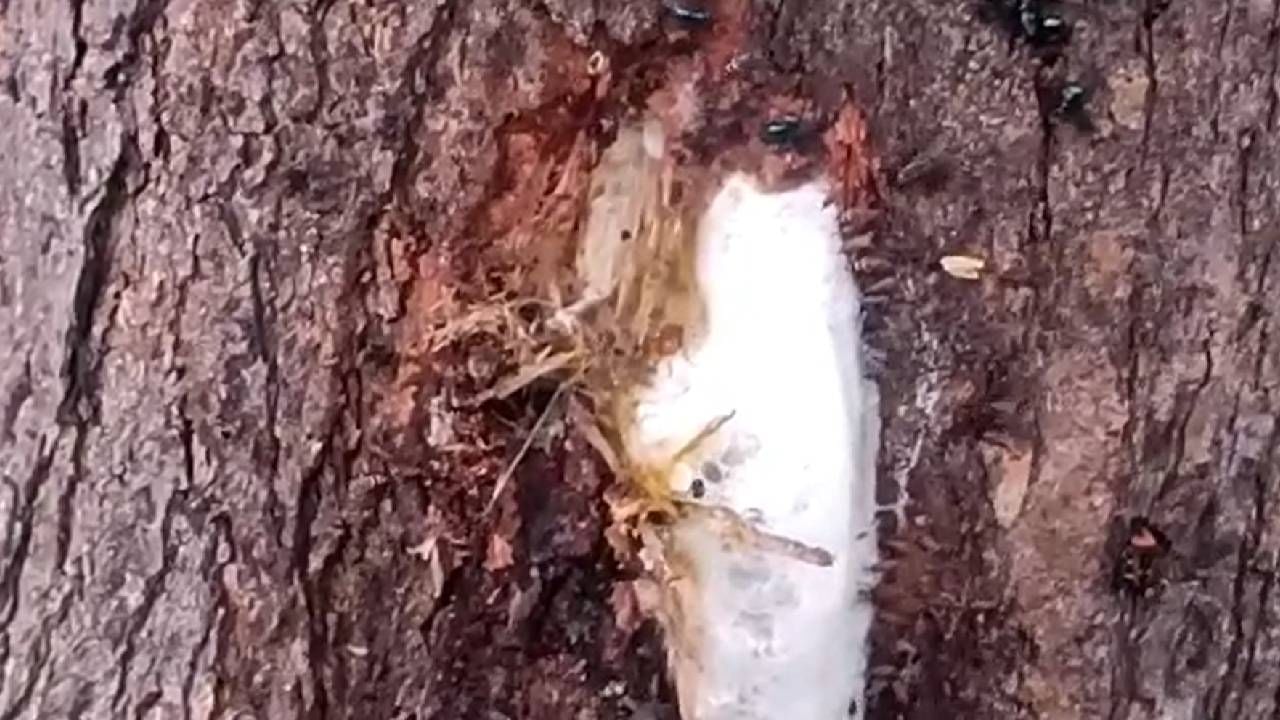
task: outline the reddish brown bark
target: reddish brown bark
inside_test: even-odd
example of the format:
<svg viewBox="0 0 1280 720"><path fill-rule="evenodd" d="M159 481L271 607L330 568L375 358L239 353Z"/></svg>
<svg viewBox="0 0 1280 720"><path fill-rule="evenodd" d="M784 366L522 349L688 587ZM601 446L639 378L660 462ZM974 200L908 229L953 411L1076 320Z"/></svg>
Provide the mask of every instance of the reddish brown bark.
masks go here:
<svg viewBox="0 0 1280 720"><path fill-rule="evenodd" d="M0 423L0 717L660 717L670 713L658 637L628 614L623 585L634 571L604 543L606 472L575 423L555 416L490 511L493 489L552 393L541 385L479 408L465 401L511 368L500 342L479 332L434 349L430 333L493 294L536 287L565 269L591 164L617 124L692 60L719 67L698 97L709 123L689 146L700 163L790 97L807 122L826 129L848 97L868 120L867 157L877 168L880 213L849 218L861 286L874 296L869 340L880 351L885 427L880 480L886 504L906 494L903 523L885 520L886 576L870 717L1280 718L1277 550L1277 82L1278 13L1274 3L939 3L923 0L714 2L708 28L683 26L664 3L472 2L289 5L247 2L38 3L0 3ZM990 269L977 283L947 277L936 261L953 252L986 258ZM1123 563L1142 562L1143 587L1115 581ZM1168 540L1148 557L1145 526ZM1059 11L1071 34L1045 33Z"/></svg>

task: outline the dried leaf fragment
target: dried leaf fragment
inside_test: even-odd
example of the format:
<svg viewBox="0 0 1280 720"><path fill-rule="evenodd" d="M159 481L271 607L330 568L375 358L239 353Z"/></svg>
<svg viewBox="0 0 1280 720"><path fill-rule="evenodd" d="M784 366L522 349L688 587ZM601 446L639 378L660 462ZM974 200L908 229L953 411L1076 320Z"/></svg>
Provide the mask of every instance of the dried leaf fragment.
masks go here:
<svg viewBox="0 0 1280 720"><path fill-rule="evenodd" d="M526 365L513 375L500 381L493 387L481 393L470 402L474 405L480 405L493 399L502 400L541 378L568 368L573 362L581 357L581 353L576 350L548 355L544 352L541 357Z"/></svg>
<svg viewBox="0 0 1280 720"><path fill-rule="evenodd" d="M626 470L614 449L605 436L596 417L583 404L577 397L571 396L569 402L569 415L585 439L600 456L614 475L620 475Z"/></svg>

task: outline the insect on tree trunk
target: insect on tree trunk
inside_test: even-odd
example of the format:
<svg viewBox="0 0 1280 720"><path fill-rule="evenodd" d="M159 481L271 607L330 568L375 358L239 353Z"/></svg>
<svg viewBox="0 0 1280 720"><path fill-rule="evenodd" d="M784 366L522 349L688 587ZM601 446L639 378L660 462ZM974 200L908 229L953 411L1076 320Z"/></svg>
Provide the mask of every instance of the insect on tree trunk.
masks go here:
<svg viewBox="0 0 1280 720"><path fill-rule="evenodd" d="M673 717L663 642L629 591L638 568L606 542L606 496L617 484L584 429L582 401L544 381L481 397L515 368L503 335L527 309L512 299L568 271L591 168L617 127L687 58L714 63L729 79L692 98L704 128L738 121L759 93L799 97L798 124L776 119L762 129L771 146L852 106L869 127L856 151L874 168L877 204L847 218L853 269L871 307L867 340L879 356L883 431L878 474L884 563L867 696L868 718L1280 718L1277 405L1280 388L1280 228L1277 217L1280 9L1262 0L1226 3L873 0L588 3L442 0L428 3L0 2L0 707L0 718L498 718ZM981 259L975 280L945 273L944 255ZM688 162L711 162L716 148L692 146Z"/></svg>

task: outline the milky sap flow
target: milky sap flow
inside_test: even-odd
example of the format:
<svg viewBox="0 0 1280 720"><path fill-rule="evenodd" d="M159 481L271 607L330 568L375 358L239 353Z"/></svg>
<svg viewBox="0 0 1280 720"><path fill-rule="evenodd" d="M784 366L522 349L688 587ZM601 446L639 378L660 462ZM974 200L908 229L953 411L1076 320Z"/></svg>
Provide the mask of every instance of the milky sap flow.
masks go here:
<svg viewBox="0 0 1280 720"><path fill-rule="evenodd" d="M876 558L874 523L874 473L878 439L877 392L863 376L858 296L840 248L836 211L819 181L780 193L763 193L748 176L728 176L699 223L697 275L707 314L704 338L658 367L653 383L641 393L635 432L643 442L670 446L693 436L717 418L730 417L716 432L718 481L704 481L694 467L675 486L697 478L706 503L727 508L763 531L827 551L834 561L827 568L780 553L733 545L696 515L676 525L672 541L692 559L698 587L698 674L693 720L747 719L834 720L845 718L854 699L861 718L867 637L872 611L867 595Z"/></svg>

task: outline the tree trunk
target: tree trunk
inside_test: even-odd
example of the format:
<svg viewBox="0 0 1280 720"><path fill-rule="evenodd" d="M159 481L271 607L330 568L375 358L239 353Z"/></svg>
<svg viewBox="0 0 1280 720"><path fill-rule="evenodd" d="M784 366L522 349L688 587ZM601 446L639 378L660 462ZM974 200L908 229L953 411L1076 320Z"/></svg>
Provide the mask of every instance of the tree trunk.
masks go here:
<svg viewBox="0 0 1280 720"><path fill-rule="evenodd" d="M811 98L806 117L827 118L846 97L867 117L882 207L852 225L859 281L874 303L868 340L882 357L884 574L869 718L1280 718L1277 465L1277 336L1280 4L1251 0L1230 3L1110 2L1055 7L1033 0L941 4L932 0L721 0L704 23L689 4L490 0L415 3L0 2L0 408L0 718L590 718L673 716L660 638L626 598L635 565L604 542L610 475L580 428L557 395L537 382L503 400L472 402L512 365L498 337L482 328L450 335L472 307L520 292L567 267L592 163L618 122L656 88L668 63L700 54L752 77L699 98L706 118L740 118L752 92L785 88ZM977 282L948 276L937 264L948 253L985 259Z"/></svg>

